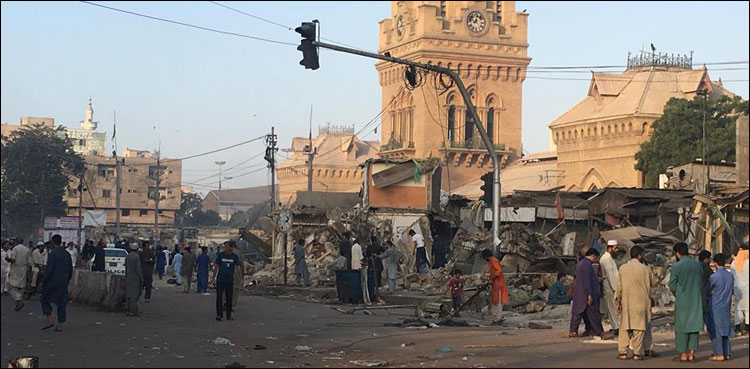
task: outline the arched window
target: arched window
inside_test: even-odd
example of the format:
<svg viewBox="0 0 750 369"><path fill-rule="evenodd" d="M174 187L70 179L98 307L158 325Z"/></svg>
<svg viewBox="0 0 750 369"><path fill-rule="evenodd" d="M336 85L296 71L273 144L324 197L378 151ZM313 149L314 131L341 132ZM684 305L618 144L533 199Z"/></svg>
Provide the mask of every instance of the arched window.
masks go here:
<svg viewBox="0 0 750 369"><path fill-rule="evenodd" d="M467 108L465 112L464 135L464 142L469 143L473 140L473 134L475 127L474 128L475 123L473 117L470 113L468 109Z"/></svg>
<svg viewBox="0 0 750 369"><path fill-rule="evenodd" d="M455 132L454 134L455 126L455 118L456 108L454 105L450 105L448 109L448 128L447 126L448 141L452 143L455 139Z"/></svg>
<svg viewBox="0 0 750 369"><path fill-rule="evenodd" d="M494 124L495 108L490 108L487 113L486 123L487 125L487 135L488 135L491 142L494 142Z"/></svg>

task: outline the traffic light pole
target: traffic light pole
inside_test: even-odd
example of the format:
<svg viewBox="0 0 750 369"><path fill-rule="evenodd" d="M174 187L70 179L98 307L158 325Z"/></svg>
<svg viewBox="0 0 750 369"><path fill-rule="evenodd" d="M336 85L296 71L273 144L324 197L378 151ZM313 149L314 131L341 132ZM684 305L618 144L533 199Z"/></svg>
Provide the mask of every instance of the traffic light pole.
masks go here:
<svg viewBox="0 0 750 369"><path fill-rule="evenodd" d="M455 72L447 68L434 65L420 63L384 55L349 48L320 42L318 41L312 41L314 46L351 54L377 59L389 62L411 66L447 75L452 79L462 96L468 110L471 114L474 121L477 122L476 126L483 141L490 154L493 164L493 199L492 204L493 216L492 221L493 243L493 251L497 254L497 245L499 241L500 199L500 162L494 146L485 129L470 96L461 79Z"/></svg>

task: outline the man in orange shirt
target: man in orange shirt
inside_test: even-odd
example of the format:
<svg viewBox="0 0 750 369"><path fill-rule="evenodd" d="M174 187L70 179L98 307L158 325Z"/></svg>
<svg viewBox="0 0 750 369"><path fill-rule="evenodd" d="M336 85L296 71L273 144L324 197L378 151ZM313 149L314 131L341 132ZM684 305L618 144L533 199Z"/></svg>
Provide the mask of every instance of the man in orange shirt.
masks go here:
<svg viewBox="0 0 750 369"><path fill-rule="evenodd" d="M508 292L503 272L499 260L493 255L491 250L486 249L482 251L482 256L488 261L489 267L489 281L491 284L491 297L490 314L494 314L496 323L499 323L503 321L502 312L503 308L503 304L508 302Z"/></svg>

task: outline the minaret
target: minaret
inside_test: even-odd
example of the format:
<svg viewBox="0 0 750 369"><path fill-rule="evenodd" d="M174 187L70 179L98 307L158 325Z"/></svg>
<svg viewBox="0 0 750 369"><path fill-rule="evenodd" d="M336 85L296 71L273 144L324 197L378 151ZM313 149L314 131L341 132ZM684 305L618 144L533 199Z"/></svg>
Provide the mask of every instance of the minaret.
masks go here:
<svg viewBox="0 0 750 369"><path fill-rule="evenodd" d="M91 131L95 131L97 129L98 123L98 122L93 121L93 113L94 113L92 105L92 101L91 97L89 97L89 101L86 113L86 117L84 121L81 121L81 128L85 130Z"/></svg>

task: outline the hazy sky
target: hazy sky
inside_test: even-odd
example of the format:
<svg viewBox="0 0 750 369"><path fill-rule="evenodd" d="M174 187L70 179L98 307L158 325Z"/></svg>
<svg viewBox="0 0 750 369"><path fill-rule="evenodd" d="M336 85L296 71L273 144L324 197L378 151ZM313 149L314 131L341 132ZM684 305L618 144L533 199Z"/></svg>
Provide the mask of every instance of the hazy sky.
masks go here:
<svg viewBox="0 0 750 369"><path fill-rule="evenodd" d="M293 136L307 136L310 105L314 105L313 126L331 124L363 126L381 110L381 96L373 60L322 50L319 70L312 72L298 65L301 53L293 46L269 43L199 30L107 10L79 2L2 2L0 44L1 121L16 124L22 116L54 117L57 123L76 128L84 117L88 95L93 96L95 119L111 138L113 111L117 111L118 148L155 149L160 140L164 157L181 157L227 146L266 134L275 125L281 147L288 147ZM694 62L748 61L748 2L518 2L515 9L528 11L531 66L556 66L625 65L628 51L636 52L653 41L659 51L684 54L694 50ZM378 21L390 16L390 2L315 2L234 2L227 5L295 28L301 22L319 18L323 37L376 52L378 44ZM548 124L587 94L589 72L569 73L530 73L524 84L523 111L523 142L526 153L548 150ZM299 34L206 2L106 2L110 6L191 24L299 44ZM216 160L226 160L226 168L242 163L264 151L262 140L216 154L184 161L183 182L199 182L198 192L217 187ZM224 182L224 188L267 184L269 176L263 165L262 154L224 175L238 177ZM748 64L708 67L711 79L723 78L726 88L748 98ZM575 78L583 80L545 80L538 77ZM365 133L367 139L380 139L371 130Z"/></svg>

